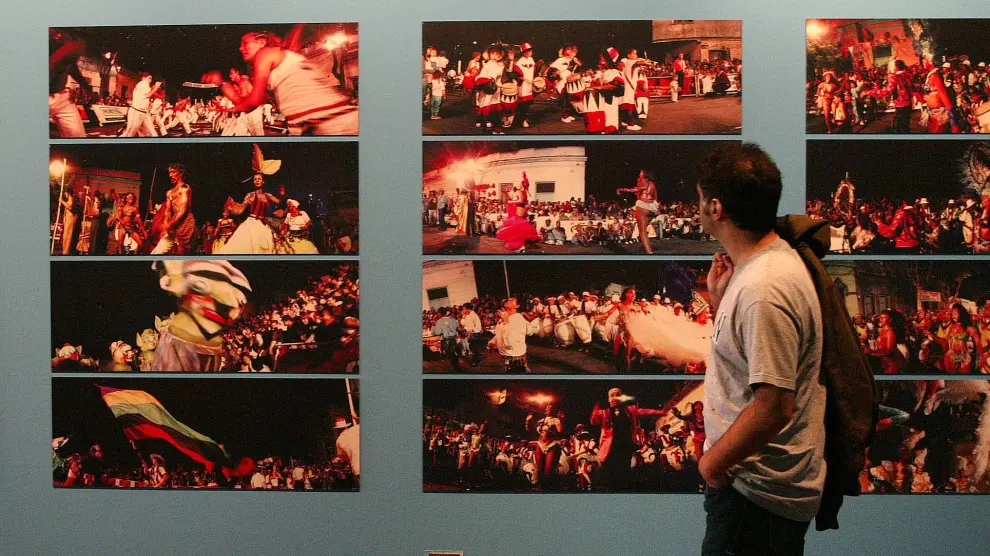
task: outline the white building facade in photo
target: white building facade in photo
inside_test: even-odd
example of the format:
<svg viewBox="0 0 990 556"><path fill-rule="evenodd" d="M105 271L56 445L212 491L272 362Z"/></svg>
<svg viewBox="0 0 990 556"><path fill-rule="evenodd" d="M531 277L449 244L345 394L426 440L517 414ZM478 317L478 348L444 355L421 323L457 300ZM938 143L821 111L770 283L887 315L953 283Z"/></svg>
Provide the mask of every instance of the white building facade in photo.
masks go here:
<svg viewBox="0 0 990 556"><path fill-rule="evenodd" d="M449 195L459 188L474 188L480 198L506 199L513 187L521 185L525 171L529 182L529 200L536 202L566 202L572 198L584 200L585 196L585 171L587 160L584 146L560 146L547 148L527 148L509 152L492 153L481 157L457 162L443 168L425 173L423 181L424 192L442 189Z"/></svg>
<svg viewBox="0 0 990 556"><path fill-rule="evenodd" d="M472 261L424 261L423 266L423 310L467 303L478 297L477 287L474 268Z"/></svg>

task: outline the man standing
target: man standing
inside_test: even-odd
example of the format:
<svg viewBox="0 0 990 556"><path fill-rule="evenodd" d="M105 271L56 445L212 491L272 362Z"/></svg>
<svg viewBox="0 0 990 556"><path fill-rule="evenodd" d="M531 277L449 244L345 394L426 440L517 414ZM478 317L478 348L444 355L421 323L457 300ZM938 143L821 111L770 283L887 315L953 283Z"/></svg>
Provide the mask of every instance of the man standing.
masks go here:
<svg viewBox="0 0 990 556"><path fill-rule="evenodd" d="M769 156L754 144L739 144L721 148L703 159L699 169L699 207L704 226L728 252L716 254L707 281L716 318L705 382L704 418L708 432L698 470L707 484L704 505L708 519L702 551L704 555L729 553L791 555L803 554L804 536L820 505L825 480L824 443L825 387L818 381L822 354L822 316L814 284L800 256L773 231L781 189L780 172Z"/></svg>
<svg viewBox="0 0 990 556"><path fill-rule="evenodd" d="M442 189L441 189L437 198L438 222L439 231L445 231L446 227L446 223L445 219L448 205L448 199Z"/></svg>
<svg viewBox="0 0 990 556"><path fill-rule="evenodd" d="M173 187L167 192L165 200L160 209L164 214L160 220L160 239L151 254L174 254L179 255L188 253L191 245L191 239L196 227L194 217L191 211L191 187L184 180L185 168L182 164L174 163L168 165L168 174Z"/></svg>
<svg viewBox="0 0 990 556"><path fill-rule="evenodd" d="M121 137L153 137L157 136L149 111L152 98L161 86L161 82L157 82L152 85L152 75L144 71L139 82L134 86L131 103L127 113L127 125Z"/></svg>
<svg viewBox="0 0 990 556"><path fill-rule="evenodd" d="M463 305L460 325L468 336L467 343L469 348L471 365L476 366L481 360L484 347L481 341L481 334L483 330L482 324L480 318L474 310L471 303L466 303Z"/></svg>
<svg viewBox="0 0 990 556"><path fill-rule="evenodd" d="M687 62L684 58L684 54L680 53L673 63L673 68L676 75L679 91L684 91Z"/></svg>
<svg viewBox="0 0 990 556"><path fill-rule="evenodd" d="M443 354L451 360L451 364L454 371L459 371L459 360L457 346L457 337L460 330L460 326L456 318L450 315L450 309L446 307L442 307L437 310L441 317L434 326L432 330L432 334L441 337L441 349Z"/></svg>
<svg viewBox="0 0 990 556"><path fill-rule="evenodd" d="M631 488L631 462L633 455L639 448L644 434L640 426L639 417L644 416L662 416L666 414L665 410L641 408L636 405L631 397L625 395L620 388L613 388L608 391L608 408L603 409L596 404L590 417L590 423L601 427L599 446L597 455L601 468L602 491L623 491Z"/></svg>
<svg viewBox="0 0 990 556"><path fill-rule="evenodd" d="M499 321L494 330L495 336L489 343L489 347L497 348L502 358L503 371L507 373L529 372L527 357L526 335L527 323L526 319L517 312L519 307L518 300L514 297L510 297L504 303L503 310L498 312Z"/></svg>

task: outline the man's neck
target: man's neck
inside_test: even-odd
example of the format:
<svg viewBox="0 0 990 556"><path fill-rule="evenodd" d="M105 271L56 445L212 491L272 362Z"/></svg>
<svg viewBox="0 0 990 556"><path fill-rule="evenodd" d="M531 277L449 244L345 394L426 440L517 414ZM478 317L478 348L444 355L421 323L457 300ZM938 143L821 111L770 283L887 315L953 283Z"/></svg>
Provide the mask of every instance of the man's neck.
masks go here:
<svg viewBox="0 0 990 556"><path fill-rule="evenodd" d="M732 260L734 267L738 268L753 256L767 247L779 237L773 230L764 236L755 240L753 235L747 232L738 232L726 238L720 240L721 245L723 246Z"/></svg>

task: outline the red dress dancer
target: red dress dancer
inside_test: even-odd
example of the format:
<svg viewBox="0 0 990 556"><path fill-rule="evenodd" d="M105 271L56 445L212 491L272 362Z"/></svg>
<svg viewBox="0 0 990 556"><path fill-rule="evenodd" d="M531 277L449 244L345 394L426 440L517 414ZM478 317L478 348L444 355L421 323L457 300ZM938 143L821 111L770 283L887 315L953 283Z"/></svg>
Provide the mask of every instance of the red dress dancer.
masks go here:
<svg viewBox="0 0 990 556"><path fill-rule="evenodd" d="M496 233L496 237L504 241L506 249L524 253L527 242L538 242L542 237L531 222L526 217L526 210L529 182L524 172L521 187L515 187L510 194L510 198L507 204L507 217L505 222Z"/></svg>

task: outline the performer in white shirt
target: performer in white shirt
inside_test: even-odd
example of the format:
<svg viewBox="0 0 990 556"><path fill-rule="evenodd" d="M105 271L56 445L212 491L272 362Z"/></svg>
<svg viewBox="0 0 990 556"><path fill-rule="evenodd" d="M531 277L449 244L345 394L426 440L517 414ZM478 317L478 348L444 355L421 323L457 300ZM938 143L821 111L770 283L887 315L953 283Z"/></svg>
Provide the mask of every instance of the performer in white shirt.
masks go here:
<svg viewBox="0 0 990 556"><path fill-rule="evenodd" d="M488 57L479 74L475 79L475 87L478 92L478 109L484 126L494 134L502 134L501 103L501 80L504 69L504 65L502 61L502 51L498 48L492 47L487 51Z"/></svg>
<svg viewBox="0 0 990 556"><path fill-rule="evenodd" d="M641 76L638 53L637 49L629 49L625 58L621 60L619 66L625 82L625 87L620 106L621 124L630 131L637 131L642 129L637 123L637 98Z"/></svg>
<svg viewBox="0 0 990 556"><path fill-rule="evenodd" d="M523 316L517 312L519 307L518 300L514 297L510 297L504 303L503 310L499 312L499 322L495 328L495 336L489 343L489 348L497 348L502 358L503 371L507 373L530 372L527 360L526 332L527 322Z"/></svg>
<svg viewBox="0 0 990 556"><path fill-rule="evenodd" d="M575 121L575 114L583 112L584 99L582 82L570 76L580 73L581 61L577 59L578 47L574 45L568 45L560 50L559 56L550 66L548 74L553 72L554 85L562 104L562 122L569 123Z"/></svg>
<svg viewBox="0 0 990 556"><path fill-rule="evenodd" d="M521 122L522 127L527 128L530 126L528 115L534 100L533 80L535 77L536 63L533 58L533 45L525 41L520 47L521 51L521 57L516 61L515 68L515 72L523 77L519 89L518 105L516 113L517 117Z"/></svg>
<svg viewBox="0 0 990 556"><path fill-rule="evenodd" d="M161 86L161 82L152 83L152 74L143 71L140 81L134 86L131 103L127 112L127 124L121 137L152 137L157 136L149 112L152 97Z"/></svg>
<svg viewBox="0 0 990 556"><path fill-rule="evenodd" d="M465 346L470 357L471 365L474 366L480 363L483 354L484 346L480 345L481 335L483 328L480 317L474 312L472 304L467 303L462 306L462 312L460 321L460 325L467 335L464 341Z"/></svg>
<svg viewBox="0 0 990 556"><path fill-rule="evenodd" d="M287 233L287 241L290 252L297 255L310 254L319 254L319 250L310 238L310 233L312 222L308 214L304 211L300 210L300 203L294 199L288 199L286 203L288 212L283 224Z"/></svg>
<svg viewBox="0 0 990 556"><path fill-rule="evenodd" d="M334 85L329 75L309 62L303 55L293 49L302 27L297 25L284 45L280 38L267 32L254 32L245 34L241 40L240 51L245 62L253 64L252 91L228 111L234 113L251 112L265 103L266 91L271 90L276 106L285 119L291 135L355 135L358 131L358 110L342 87Z"/></svg>

